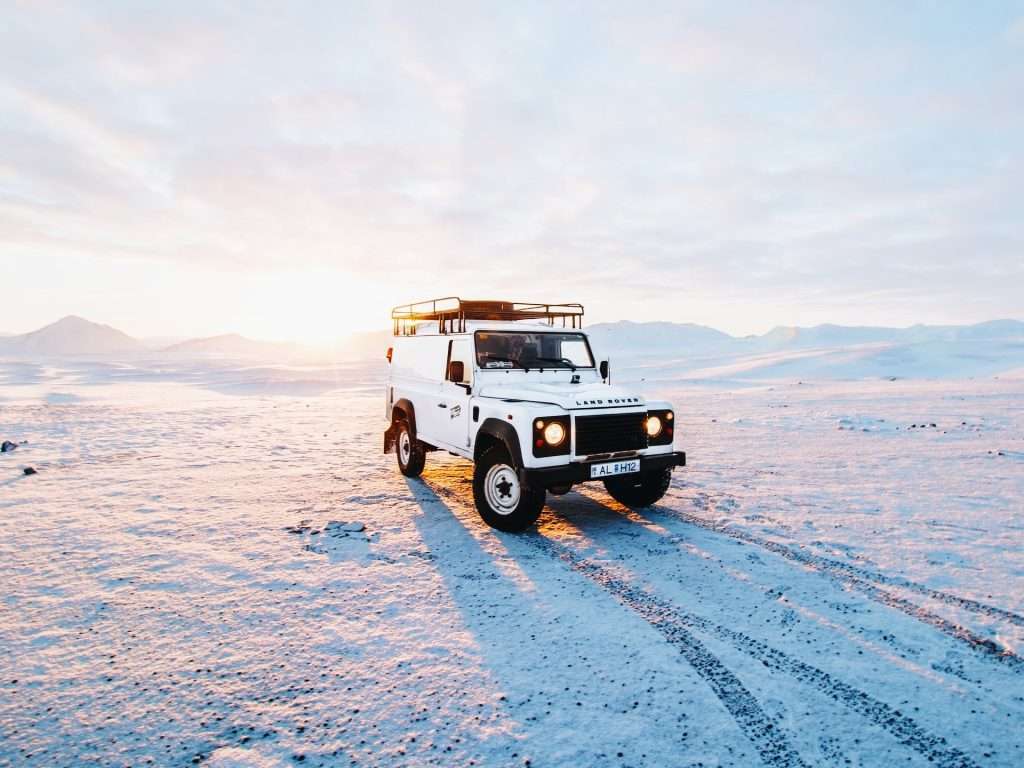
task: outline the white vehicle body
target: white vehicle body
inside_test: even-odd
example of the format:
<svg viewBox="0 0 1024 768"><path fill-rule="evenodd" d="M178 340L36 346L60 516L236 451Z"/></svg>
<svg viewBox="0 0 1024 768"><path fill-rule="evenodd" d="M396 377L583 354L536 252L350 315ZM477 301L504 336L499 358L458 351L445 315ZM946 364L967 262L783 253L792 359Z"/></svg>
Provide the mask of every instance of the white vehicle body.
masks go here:
<svg viewBox="0 0 1024 768"><path fill-rule="evenodd" d="M489 447L502 446L520 484L537 490L564 493L575 483L615 475L675 467L685 463L685 454L673 452L674 415L668 402L649 401L636 391L608 383L606 364L596 362L583 330L539 322L464 321L455 327L441 323L419 324L412 333L395 335L390 353L385 395L385 452L397 442L402 423L425 451L440 449L476 462ZM572 349L573 359L537 358L528 367L481 350L486 347L502 341L527 339L552 349ZM548 434L560 435L558 426L549 434L543 428L554 420L564 429L565 438L554 447L546 442ZM655 413L663 430L656 440L648 434L648 418Z"/></svg>
<svg viewBox="0 0 1024 768"><path fill-rule="evenodd" d="M603 382L596 366L589 368L548 368L528 371L520 368L485 369L478 366L474 348L475 331L552 332L553 328L543 324L471 322L468 332L455 334L425 333L393 339L392 360L388 371L385 418L391 423L395 403L404 400L414 404L417 437L430 445L473 460L480 426L490 417L514 426L525 468L551 467L571 462L584 462L599 457L576 452L576 428L570 429L570 452L568 456L534 457L531 426L535 420L560 415L569 415L573 427L578 416L636 413L646 416L648 408L670 410L672 405L663 401L648 401L635 391ZM462 383L450 381L445 375L451 360L464 361L466 374ZM637 455L672 453L672 444L629 450Z"/></svg>

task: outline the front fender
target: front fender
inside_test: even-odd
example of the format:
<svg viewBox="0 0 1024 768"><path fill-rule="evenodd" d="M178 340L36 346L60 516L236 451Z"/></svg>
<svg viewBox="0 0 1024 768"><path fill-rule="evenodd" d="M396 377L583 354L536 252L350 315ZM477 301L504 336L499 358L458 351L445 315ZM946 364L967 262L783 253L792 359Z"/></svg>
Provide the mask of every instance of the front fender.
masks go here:
<svg viewBox="0 0 1024 768"><path fill-rule="evenodd" d="M516 468L524 467L519 435L514 426L505 421L492 417L484 420L477 433L475 445L479 446L487 440L481 441L481 437L488 436L494 438L504 445L512 459Z"/></svg>

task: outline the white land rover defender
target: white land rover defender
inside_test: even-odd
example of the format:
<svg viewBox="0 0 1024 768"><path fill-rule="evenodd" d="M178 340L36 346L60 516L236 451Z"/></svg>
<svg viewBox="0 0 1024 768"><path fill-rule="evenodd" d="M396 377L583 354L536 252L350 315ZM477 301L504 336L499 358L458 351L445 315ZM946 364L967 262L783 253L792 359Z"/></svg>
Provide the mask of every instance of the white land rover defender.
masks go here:
<svg viewBox="0 0 1024 768"><path fill-rule="evenodd" d="M607 360L597 365L582 326L583 307L579 304L550 305L499 301L466 301L453 297L397 307L392 310L394 341L387 353L389 364L386 397L385 454L395 447L400 471L411 478L420 475L429 451L444 450L475 462L473 483L475 504L485 523L504 531L522 531L534 523L542 510L546 491L562 495L578 482L602 480L611 496L626 506L641 507L655 503L668 491L673 467L685 465L685 453L673 451L675 416L668 402L651 402L610 382Z"/></svg>

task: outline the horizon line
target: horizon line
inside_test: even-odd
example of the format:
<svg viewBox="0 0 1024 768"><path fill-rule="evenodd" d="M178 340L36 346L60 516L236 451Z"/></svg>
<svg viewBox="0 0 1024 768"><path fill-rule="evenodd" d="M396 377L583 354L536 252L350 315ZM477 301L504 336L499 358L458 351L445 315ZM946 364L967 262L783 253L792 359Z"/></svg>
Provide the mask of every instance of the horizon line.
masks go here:
<svg viewBox="0 0 1024 768"><path fill-rule="evenodd" d="M134 335L112 324L87 318L81 315L71 313L31 330L20 333L0 331L0 339L16 338L33 334L69 320L78 320L92 325L105 327L140 342L162 339L173 339L168 343L167 348L191 342L205 341L228 337L236 337L247 341L274 344L316 347L328 346L354 337L379 333L391 336L390 328L385 324L379 329L353 331L336 337L329 341L316 342L308 340L256 337L248 336L236 330L232 330L202 335L184 335L169 333L140 336ZM1024 320L1008 317L997 317L972 323L915 323L905 326L861 324L821 323L806 326L796 325L776 325L761 333L735 335L709 325L689 321L667 320L632 320L628 318L596 322L579 330L586 331L595 327L621 324L686 326L710 330L736 340L765 337L779 330L812 330L821 328L865 329L880 330L905 331L917 328L967 328L1000 323L1013 323L1024 324Z"/></svg>

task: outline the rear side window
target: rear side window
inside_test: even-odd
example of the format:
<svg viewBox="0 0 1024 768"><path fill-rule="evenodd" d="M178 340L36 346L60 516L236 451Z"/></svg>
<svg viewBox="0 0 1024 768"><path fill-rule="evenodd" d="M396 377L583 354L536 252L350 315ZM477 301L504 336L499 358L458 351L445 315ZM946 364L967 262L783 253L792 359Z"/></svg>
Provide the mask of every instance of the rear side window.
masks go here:
<svg viewBox="0 0 1024 768"><path fill-rule="evenodd" d="M392 375L396 377L408 377L437 382L443 375L442 367L446 359L449 339L433 336L396 338L392 360Z"/></svg>

